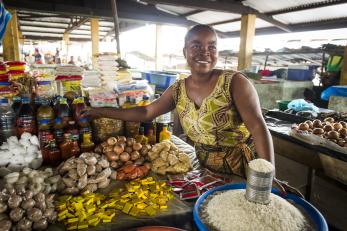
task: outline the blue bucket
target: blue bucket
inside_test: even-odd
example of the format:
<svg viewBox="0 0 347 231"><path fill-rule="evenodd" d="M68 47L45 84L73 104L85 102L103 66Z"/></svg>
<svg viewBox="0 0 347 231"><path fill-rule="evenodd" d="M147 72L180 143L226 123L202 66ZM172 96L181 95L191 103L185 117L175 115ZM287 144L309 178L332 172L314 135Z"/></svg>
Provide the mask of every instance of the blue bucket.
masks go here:
<svg viewBox="0 0 347 231"><path fill-rule="evenodd" d="M293 194L287 194L287 196L283 199L288 199L301 206L311 218L313 220L318 231L329 231L328 226L326 221L322 214L313 206L310 203L303 199ZM207 197L218 191L228 190L245 189L246 189L246 184L244 183L240 183L242 184L229 184L217 187L209 191L208 191L199 197L199 198L196 202L193 210L193 214L194 220L200 231L208 231L207 227L203 224L200 218L199 213L200 207ZM279 195L279 191L275 189L272 189L272 193Z"/></svg>

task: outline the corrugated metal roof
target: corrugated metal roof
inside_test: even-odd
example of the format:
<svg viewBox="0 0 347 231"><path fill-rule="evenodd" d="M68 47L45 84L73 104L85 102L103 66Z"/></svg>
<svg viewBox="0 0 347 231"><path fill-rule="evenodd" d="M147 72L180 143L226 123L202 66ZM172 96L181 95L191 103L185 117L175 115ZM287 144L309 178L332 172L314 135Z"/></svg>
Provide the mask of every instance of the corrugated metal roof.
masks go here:
<svg viewBox="0 0 347 231"><path fill-rule="evenodd" d="M241 23L240 21L236 21L236 22L227 23L213 26L214 28L215 29L219 31L226 32L239 31L241 28ZM272 24L265 21L259 18L256 18L256 23L255 27L257 28L261 28L270 27L272 26Z"/></svg>
<svg viewBox="0 0 347 231"><path fill-rule="evenodd" d="M272 16L276 19L282 22L287 24L291 24L309 22L320 21L329 19L342 18L347 17L347 3L343 4L336 5L323 7L312 9L304 10L288 13L276 15Z"/></svg>
<svg viewBox="0 0 347 231"><path fill-rule="evenodd" d="M192 20L199 23L204 24L209 24L222 21L236 19L241 17L241 15L239 14L229 13L213 11L205 11L187 17L187 19Z"/></svg>
<svg viewBox="0 0 347 231"><path fill-rule="evenodd" d="M241 2L243 3L243 4L251 7L258 10L260 12L268 12L285 9L314 3L325 2L330 2L326 0L325 1L319 0L246 0Z"/></svg>
<svg viewBox="0 0 347 231"><path fill-rule="evenodd" d="M184 7L176 6L161 4L157 4L156 6L160 8L164 9L170 12L173 12L177 14L185 14L195 11L195 9L193 8Z"/></svg>

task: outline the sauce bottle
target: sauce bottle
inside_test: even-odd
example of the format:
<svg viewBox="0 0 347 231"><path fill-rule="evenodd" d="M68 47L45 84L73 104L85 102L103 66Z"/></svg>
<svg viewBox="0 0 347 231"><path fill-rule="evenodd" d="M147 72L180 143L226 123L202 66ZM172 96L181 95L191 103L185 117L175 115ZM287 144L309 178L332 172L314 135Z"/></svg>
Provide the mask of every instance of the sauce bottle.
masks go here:
<svg viewBox="0 0 347 231"><path fill-rule="evenodd" d="M22 100L22 104L19 110L18 115L16 122L17 132L17 136L21 136L23 132L28 132L32 134L36 134L36 121L34 111L30 104L30 99L27 97L23 97Z"/></svg>
<svg viewBox="0 0 347 231"><path fill-rule="evenodd" d="M75 121L72 120L68 122L68 126L66 128L65 133L67 133L71 135L71 140L76 141L74 140L78 141L79 139L79 132L76 125Z"/></svg>
<svg viewBox="0 0 347 231"><path fill-rule="evenodd" d="M59 147L61 151L61 157L64 162L66 160L73 156L71 152L72 147L72 143L70 138L71 134L67 133L65 133L64 136L64 140L59 146Z"/></svg>
<svg viewBox="0 0 347 231"><path fill-rule="evenodd" d="M68 122L68 121L72 120L69 106L68 106L66 98L63 98L63 97L59 99L59 103L57 107L56 116L61 118L64 126L67 126Z"/></svg>
<svg viewBox="0 0 347 231"><path fill-rule="evenodd" d="M54 129L53 134L55 139L58 144L62 143L64 140L64 126L62 122L62 119L59 117L58 116L55 120Z"/></svg>
<svg viewBox="0 0 347 231"><path fill-rule="evenodd" d="M42 154L43 164L46 165L50 165L49 148L49 144L50 140L55 139L52 137L54 136L50 134L45 137L45 139L40 140L41 154Z"/></svg>
<svg viewBox="0 0 347 231"><path fill-rule="evenodd" d="M137 143L141 143L142 145L146 145L148 143L148 139L144 134L144 127L140 127L139 132L139 134L135 136L135 139Z"/></svg>
<svg viewBox="0 0 347 231"><path fill-rule="evenodd" d="M53 166L57 166L61 163L62 159L61 157L61 153L58 147L57 146L56 142L54 138L52 138L49 142L47 148L47 154L49 158L49 165Z"/></svg>
<svg viewBox="0 0 347 231"><path fill-rule="evenodd" d="M49 120L43 119L44 120L40 120L38 128L38 136L40 143L41 147L43 147L48 144L49 139L53 138L53 135L51 131L50 130Z"/></svg>
<svg viewBox="0 0 347 231"><path fill-rule="evenodd" d="M79 127L79 133L80 141L84 140L83 139L83 134L87 133L91 135L89 136L92 137L92 129L87 119L88 118L81 117L83 118L80 118L78 123Z"/></svg>
<svg viewBox="0 0 347 231"><path fill-rule="evenodd" d="M38 108L37 113L37 122L40 123L40 120L48 120L50 126L53 126L55 114L53 109L50 105L50 103L48 99L42 98L41 101L41 106Z"/></svg>
<svg viewBox="0 0 347 231"><path fill-rule="evenodd" d="M13 99L12 108L15 113L16 117L17 116L21 105L21 97L17 96L14 96Z"/></svg>
<svg viewBox="0 0 347 231"><path fill-rule="evenodd" d="M156 143L156 137L154 133L154 129L152 128L148 130L148 136L147 134L148 142L150 145L155 145Z"/></svg>
<svg viewBox="0 0 347 231"><path fill-rule="evenodd" d="M80 155L81 151L81 149L79 147L78 140L72 140L71 156L79 157L78 156Z"/></svg>
<svg viewBox="0 0 347 231"><path fill-rule="evenodd" d="M84 133L83 136L83 142L81 144L81 153L88 152L93 152L95 145L92 141L91 138L91 134L87 133Z"/></svg>
<svg viewBox="0 0 347 231"><path fill-rule="evenodd" d="M171 138L171 134L167 129L167 125L165 125L164 124L163 129L160 133L160 137L159 142L162 142L164 140L169 140Z"/></svg>

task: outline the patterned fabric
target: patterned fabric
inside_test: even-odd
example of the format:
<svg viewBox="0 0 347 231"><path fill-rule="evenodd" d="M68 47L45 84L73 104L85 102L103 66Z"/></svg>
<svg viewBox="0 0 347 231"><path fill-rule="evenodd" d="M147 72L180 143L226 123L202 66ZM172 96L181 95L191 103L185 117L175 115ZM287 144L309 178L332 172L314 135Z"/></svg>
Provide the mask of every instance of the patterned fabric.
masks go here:
<svg viewBox="0 0 347 231"><path fill-rule="evenodd" d="M234 103L230 92L231 86L231 82L233 75L237 72L227 71L223 71L218 79L215 87L211 94L203 100L200 108L196 108L195 104L187 95L185 87L185 79L178 80L173 85L173 95L180 121L183 129L185 133L195 144L197 156L202 165L212 171L222 173L244 175L247 163L254 158L254 146L251 140L250 134L242 121Z"/></svg>

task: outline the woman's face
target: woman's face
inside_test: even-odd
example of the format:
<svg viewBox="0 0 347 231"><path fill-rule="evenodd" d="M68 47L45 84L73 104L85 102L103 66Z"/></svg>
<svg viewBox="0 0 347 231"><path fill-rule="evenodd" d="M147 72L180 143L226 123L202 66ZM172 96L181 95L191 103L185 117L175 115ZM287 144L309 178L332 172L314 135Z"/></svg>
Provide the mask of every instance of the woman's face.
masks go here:
<svg viewBox="0 0 347 231"><path fill-rule="evenodd" d="M215 33L207 29L203 29L190 36L189 40L188 40L184 49L184 54L187 60L188 64L191 69L192 73L203 74L210 73L208 72L212 71L216 64L218 56L217 48L216 47L217 43L217 39Z"/></svg>

